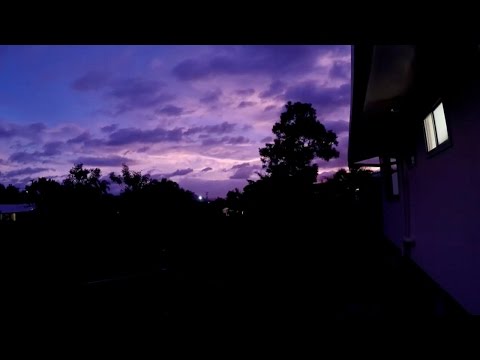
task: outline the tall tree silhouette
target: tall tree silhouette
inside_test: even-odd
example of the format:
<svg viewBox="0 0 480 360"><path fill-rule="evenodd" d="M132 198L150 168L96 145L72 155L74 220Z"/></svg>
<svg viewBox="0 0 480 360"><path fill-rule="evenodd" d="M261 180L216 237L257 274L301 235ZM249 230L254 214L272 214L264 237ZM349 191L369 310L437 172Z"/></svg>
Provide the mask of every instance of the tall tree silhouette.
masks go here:
<svg viewBox="0 0 480 360"><path fill-rule="evenodd" d="M316 180L318 166L312 162L316 157L327 161L340 155L335 147L338 143L336 134L330 130L327 131L323 124L320 123L316 116L316 111L311 104L297 102L295 103L289 102L285 105L286 111L281 114L280 121L273 126L272 131L276 137L273 143L269 143L263 148L259 150L263 167L268 175L274 178L279 177L283 178L292 177L300 178L309 183L314 183Z"/></svg>
<svg viewBox="0 0 480 360"><path fill-rule="evenodd" d="M261 217L271 215L276 217L282 215L294 215L302 216L313 206L312 197L314 190L313 185L316 181L318 167L313 161L317 158L327 161L340 155L334 146L338 145L337 136L334 132L325 129L324 125L320 123L316 116L316 111L311 104L298 102L294 103L289 102L285 105L286 111L281 114L280 121L273 126L272 131L275 136L273 143L269 143L259 150L265 174L261 174L258 181L250 181L244 189L244 202L247 212Z"/></svg>

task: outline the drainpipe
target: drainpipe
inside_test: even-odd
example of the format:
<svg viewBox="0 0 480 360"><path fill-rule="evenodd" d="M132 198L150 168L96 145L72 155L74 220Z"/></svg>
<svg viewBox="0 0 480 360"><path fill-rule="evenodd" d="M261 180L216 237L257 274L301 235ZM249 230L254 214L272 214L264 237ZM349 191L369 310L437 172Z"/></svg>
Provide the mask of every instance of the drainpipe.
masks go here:
<svg viewBox="0 0 480 360"><path fill-rule="evenodd" d="M409 163L410 159L402 157L401 168L399 172L401 175L401 180L403 196L401 196L403 205L404 225L403 251L403 255L410 258L412 250L415 246L415 242L411 234L411 212L410 195L410 191L408 175Z"/></svg>

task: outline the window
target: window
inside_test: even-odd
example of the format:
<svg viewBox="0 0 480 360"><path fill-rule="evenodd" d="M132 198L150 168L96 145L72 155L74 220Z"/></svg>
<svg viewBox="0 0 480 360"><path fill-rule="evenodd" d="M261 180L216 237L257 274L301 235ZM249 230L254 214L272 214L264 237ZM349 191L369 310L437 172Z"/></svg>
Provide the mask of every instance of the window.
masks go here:
<svg viewBox="0 0 480 360"><path fill-rule="evenodd" d="M441 102L424 120L425 137L426 141L427 151L430 152L437 148L442 144L448 144L449 139L444 111L443 105Z"/></svg>

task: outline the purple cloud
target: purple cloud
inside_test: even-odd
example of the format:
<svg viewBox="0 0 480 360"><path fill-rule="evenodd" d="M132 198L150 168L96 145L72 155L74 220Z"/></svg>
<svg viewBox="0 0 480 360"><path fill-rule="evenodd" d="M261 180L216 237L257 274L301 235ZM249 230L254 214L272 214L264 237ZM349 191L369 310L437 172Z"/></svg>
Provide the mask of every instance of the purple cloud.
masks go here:
<svg viewBox="0 0 480 360"><path fill-rule="evenodd" d="M199 99L200 101L201 102L206 104L218 102L222 93L222 91L218 89L214 90L211 90L204 94L204 96Z"/></svg>
<svg viewBox="0 0 480 360"><path fill-rule="evenodd" d="M311 103L320 115L324 111L330 111L343 106L350 106L350 94L351 90L350 83L346 83L338 87L318 87L314 81L308 81L288 88L284 96L285 100L294 102L298 101Z"/></svg>
<svg viewBox="0 0 480 360"><path fill-rule="evenodd" d="M202 168L201 172L207 172L213 170L211 167L207 167L203 169Z"/></svg>
<svg viewBox="0 0 480 360"><path fill-rule="evenodd" d="M285 83L279 80L275 80L270 84L269 89L264 91L259 94L260 98L267 98L282 94L286 87Z"/></svg>
<svg viewBox="0 0 480 360"><path fill-rule="evenodd" d="M238 108L244 108L253 106L257 103L250 101L243 101L239 103Z"/></svg>
<svg viewBox="0 0 480 360"><path fill-rule="evenodd" d="M194 169L188 168L186 169L177 169L177 170L173 172L168 174L164 174L163 176L169 178L177 176L181 176L186 175L194 171L192 170Z"/></svg>
<svg viewBox="0 0 480 360"><path fill-rule="evenodd" d="M235 137L230 137L226 142L226 144L244 144L249 142L249 139L243 136L239 136Z"/></svg>
<svg viewBox="0 0 480 360"><path fill-rule="evenodd" d="M249 142L249 139L248 139L243 136L232 137L226 136L221 137L223 138L209 138L205 139L202 141L202 145L207 146L223 144L235 145L247 143Z"/></svg>
<svg viewBox="0 0 480 360"><path fill-rule="evenodd" d="M77 164L80 163L91 166L120 166L123 164L134 164L133 160L128 158L115 155L104 157L90 157L88 156L80 157L72 161L72 162Z"/></svg>
<svg viewBox="0 0 480 360"><path fill-rule="evenodd" d="M177 116L182 114L184 109L173 105L168 105L156 111L157 114L162 114L168 116Z"/></svg>
<svg viewBox="0 0 480 360"><path fill-rule="evenodd" d="M60 148L65 144L61 141L52 141L52 142L45 143L43 147L43 151L41 156L52 156L61 154L61 150Z"/></svg>
<svg viewBox="0 0 480 360"><path fill-rule="evenodd" d="M286 73L293 74L305 73L314 69L317 65L317 61L318 57L329 52L336 54L347 54L351 51L349 46L321 46L289 45L266 45L264 46L254 45L252 46L236 46L232 52L232 47L228 47L232 54L205 58L186 59L180 62L173 68L173 74L179 79L184 81L199 80L221 75L263 74L278 77Z"/></svg>
<svg viewBox="0 0 480 360"><path fill-rule="evenodd" d="M349 121L338 120L336 121L325 121L324 124L327 129L327 130L331 130L335 132L338 135L342 133L347 132L349 129Z"/></svg>
<svg viewBox="0 0 480 360"><path fill-rule="evenodd" d="M274 105L270 105L266 107L265 107L264 111L267 112L276 108L278 107Z"/></svg>
<svg viewBox="0 0 480 360"><path fill-rule="evenodd" d="M236 91L236 95L237 94L241 96L249 96L254 94L255 92L255 90L251 88L247 89L240 89Z"/></svg>
<svg viewBox="0 0 480 360"><path fill-rule="evenodd" d="M8 139L9 138L18 137L30 139L35 138L46 129L46 125L42 123L33 123L26 125L6 124L0 124L0 138Z"/></svg>
<svg viewBox="0 0 480 360"><path fill-rule="evenodd" d="M136 150L138 151L136 152L143 153L149 150L150 148L149 146L146 146L142 147Z"/></svg>
<svg viewBox="0 0 480 360"><path fill-rule="evenodd" d="M49 157L61 154L61 148L64 143L60 141L47 142L49 143L44 144L42 152L37 151L30 153L22 151L13 153L10 155L9 160L13 162L25 163L38 161L40 158Z"/></svg>
<svg viewBox="0 0 480 360"><path fill-rule="evenodd" d="M166 142L170 141L173 142L177 142L181 140L183 135L182 131L179 127L172 130L168 130L158 127L151 130L143 130L136 128L126 128L120 129L110 134L109 138L106 144L109 145L126 145L136 143L149 143Z"/></svg>
<svg viewBox="0 0 480 360"><path fill-rule="evenodd" d="M91 139L91 136L89 132L87 131L86 131L81 134L75 137L68 140L67 143L68 144L84 143Z"/></svg>
<svg viewBox="0 0 480 360"><path fill-rule="evenodd" d="M30 167L25 167L27 168L23 168L16 170L9 171L1 175L8 178L22 175L29 175L45 171L50 170L49 168L35 167L34 168Z"/></svg>
<svg viewBox="0 0 480 360"><path fill-rule="evenodd" d="M112 124L110 125L106 125L108 126L101 127L101 131L103 132L108 133L115 131L118 127L120 125L116 124Z"/></svg>
<svg viewBox="0 0 480 360"><path fill-rule="evenodd" d="M351 64L350 62L342 61L335 61L331 68L329 72L329 75L334 78L338 78L346 80L349 80L351 75Z"/></svg>
<svg viewBox="0 0 480 360"><path fill-rule="evenodd" d="M270 136L268 136L260 140L261 143L267 143L272 142L273 138Z"/></svg>
<svg viewBox="0 0 480 360"><path fill-rule="evenodd" d="M257 170L261 169L261 165L251 165L248 163L243 163L232 166L229 170L236 170L234 174L229 178L232 179L247 179L253 174L255 170Z"/></svg>
<svg viewBox="0 0 480 360"><path fill-rule="evenodd" d="M138 77L133 77L121 79L110 79L108 75L95 72L90 72L74 81L73 88L82 91L92 91L102 89L106 90L105 95L109 98L113 99L116 103L115 111L110 114L114 116L138 109L147 109L162 105L166 102L173 99L173 95L166 93L160 91L165 87L164 83L154 80L146 79Z"/></svg>
<svg viewBox="0 0 480 360"><path fill-rule="evenodd" d="M184 132L184 135L192 135L198 133L211 133L220 134L229 133L233 131L236 125L237 124L230 123L225 121L225 122L219 124L213 125L209 125L203 126L193 127Z"/></svg>
<svg viewBox="0 0 480 360"><path fill-rule="evenodd" d="M78 91L91 91L98 90L105 87L109 85L110 75L106 73L95 71L90 71L74 81L72 85L72 88Z"/></svg>

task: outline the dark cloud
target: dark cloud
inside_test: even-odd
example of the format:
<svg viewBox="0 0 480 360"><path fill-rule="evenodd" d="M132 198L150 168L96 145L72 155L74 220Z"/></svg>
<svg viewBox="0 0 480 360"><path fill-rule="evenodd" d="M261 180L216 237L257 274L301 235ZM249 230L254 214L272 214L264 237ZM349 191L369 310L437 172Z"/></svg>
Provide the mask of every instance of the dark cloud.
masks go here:
<svg viewBox="0 0 480 360"><path fill-rule="evenodd" d="M338 87L319 87L317 83L313 81L309 81L290 87L286 92L284 98L285 100L295 102L297 101L311 103L317 111L318 114L322 114L322 112L329 112L343 106L349 106L350 102L350 91L351 93L350 83L346 83Z"/></svg>
<svg viewBox="0 0 480 360"><path fill-rule="evenodd" d="M25 152L23 151L19 151L21 152L16 152L12 153L9 157L9 161L13 162L24 163L35 161L39 160L38 152L32 153Z"/></svg>
<svg viewBox="0 0 480 360"><path fill-rule="evenodd" d="M90 157L88 156L80 157L72 161L74 163L81 163L88 166L120 166L125 163L126 164L134 164L135 162L131 159L124 157L116 155L113 155L105 157Z"/></svg>
<svg viewBox="0 0 480 360"><path fill-rule="evenodd" d="M95 71L91 71L76 79L72 84L72 88L78 91L91 91L98 90L105 87L109 85L110 75L106 73Z"/></svg>
<svg viewBox="0 0 480 360"><path fill-rule="evenodd" d="M138 149L137 148L137 152L138 152L142 153L147 151L151 148L149 146L146 146L142 147Z"/></svg>
<svg viewBox="0 0 480 360"><path fill-rule="evenodd" d="M126 128L120 129L110 134L107 142L105 143L108 145L126 145L136 143L150 143L165 142L170 141L177 142L181 140L183 135L181 128L176 128L172 130L168 130L158 127L151 130L142 130L138 128Z"/></svg>
<svg viewBox="0 0 480 360"><path fill-rule="evenodd" d="M165 84L158 81L137 77L118 79L112 79L106 74L95 72L91 72L74 81L72 87L77 90L84 91L104 90L104 95L116 102L114 112L105 111L114 116L122 114L129 111L140 109L147 109L160 106L174 98L173 95L163 92Z"/></svg>
<svg viewBox="0 0 480 360"><path fill-rule="evenodd" d="M193 127L184 132L184 135L192 135L198 133L210 133L218 134L231 133L234 129L236 125L236 124L231 123L227 122L223 122L223 123L212 125Z"/></svg>
<svg viewBox="0 0 480 360"><path fill-rule="evenodd" d="M61 147L65 144L60 141L47 142L43 147L43 151L37 151L30 153L22 151L13 153L10 155L9 160L13 162L26 163L30 162L37 161L42 158L49 157L61 154Z"/></svg>
<svg viewBox="0 0 480 360"><path fill-rule="evenodd" d="M45 124L41 123L34 123L26 125L20 125L5 123L7 124L0 124L0 139L2 138L9 139L7 138L19 137L23 138L32 139L37 137L47 128Z"/></svg>
<svg viewBox="0 0 480 360"><path fill-rule="evenodd" d="M226 144L241 144L248 143L249 141L249 139L243 136L238 136L236 137L230 137L226 142Z"/></svg>
<svg viewBox="0 0 480 360"><path fill-rule="evenodd" d="M336 121L328 121L324 122L324 124L327 129L327 130L331 130L335 132L338 135L342 133L347 132L349 129L349 122L347 121L340 120Z"/></svg>
<svg viewBox="0 0 480 360"><path fill-rule="evenodd" d="M244 137L244 136L231 137L227 136L224 136L220 138L209 138L205 139L202 141L202 145L207 146L223 144L235 145L247 143L249 142L249 139Z"/></svg>
<svg viewBox="0 0 480 360"><path fill-rule="evenodd" d="M249 166L251 165L247 162L245 163L243 163L232 166L229 170L239 169L244 168Z"/></svg>
<svg viewBox="0 0 480 360"><path fill-rule="evenodd" d="M219 101L221 94L222 96L222 91L218 89L214 90L211 90L204 94L204 96L199 99L201 101L200 102L208 104L210 103L214 103Z"/></svg>
<svg viewBox="0 0 480 360"><path fill-rule="evenodd" d="M266 112L272 110L276 108L276 106L274 105L270 105L266 107L265 107L264 111Z"/></svg>
<svg viewBox="0 0 480 360"><path fill-rule="evenodd" d="M41 152L41 156L52 156L61 154L61 147L65 144L61 141L52 141L54 142L49 142L43 145L43 152Z"/></svg>
<svg viewBox="0 0 480 360"><path fill-rule="evenodd" d="M286 87L285 83L279 80L275 80L270 84L269 89L264 91L259 94L260 98L267 98L282 94Z"/></svg>
<svg viewBox="0 0 480 360"><path fill-rule="evenodd" d="M272 142L273 138L270 136L268 136L260 140L261 143L267 143Z"/></svg>
<svg viewBox="0 0 480 360"><path fill-rule="evenodd" d="M248 88L250 89L240 89L236 91L236 95L237 94L241 96L249 96L254 94L255 92L256 91L252 88Z"/></svg>
<svg viewBox="0 0 480 360"><path fill-rule="evenodd" d="M334 78L338 78L346 80L349 80L351 75L351 63L346 61L335 61L331 68L329 72L329 75Z"/></svg>
<svg viewBox="0 0 480 360"><path fill-rule="evenodd" d="M242 108L254 106L257 103L250 101L243 101L239 103L238 108Z"/></svg>
<svg viewBox="0 0 480 360"><path fill-rule="evenodd" d="M84 143L91 139L91 136L89 132L87 131L86 131L81 134L75 137L68 140L67 143L68 144Z"/></svg>
<svg viewBox="0 0 480 360"><path fill-rule="evenodd" d="M23 175L28 175L41 172L50 170L49 168L35 167L34 168L30 167L25 167L27 168L23 168L16 170L9 171L4 173L3 176L8 178Z"/></svg>
<svg viewBox="0 0 480 360"><path fill-rule="evenodd" d="M199 80L221 75L265 74L272 76L278 76L287 74L294 74L305 73L317 67L317 61L318 57L329 52L342 55L350 53L350 46L327 46L283 45L254 45L252 46L232 46L224 50L230 54L208 58L203 58L187 59L177 64L173 69L173 74L179 79L184 81Z"/></svg>
<svg viewBox="0 0 480 360"><path fill-rule="evenodd" d="M209 146L222 144L229 138L226 136L222 138L207 138L202 141L202 145L205 146Z"/></svg>
<svg viewBox="0 0 480 360"><path fill-rule="evenodd" d="M173 105L168 105L156 111L157 114L162 114L168 116L177 116L182 114L184 109Z"/></svg>
<svg viewBox="0 0 480 360"><path fill-rule="evenodd" d="M192 170L194 169L188 168L186 169L179 169L171 173L165 174L163 174L163 176L168 178L176 176L181 176L186 175L194 171Z"/></svg>
<svg viewBox="0 0 480 360"><path fill-rule="evenodd" d="M118 127L120 125L116 124L110 124L112 125L108 125L101 128L101 131L107 133L109 133L115 131Z"/></svg>
<svg viewBox="0 0 480 360"><path fill-rule="evenodd" d="M248 163L243 163L232 166L229 170L236 170L234 174L229 178L231 179L247 179L257 170L261 169L261 165L251 165Z"/></svg>
<svg viewBox="0 0 480 360"><path fill-rule="evenodd" d="M202 168L201 172L207 172L213 170L211 167L207 167L203 169Z"/></svg>

